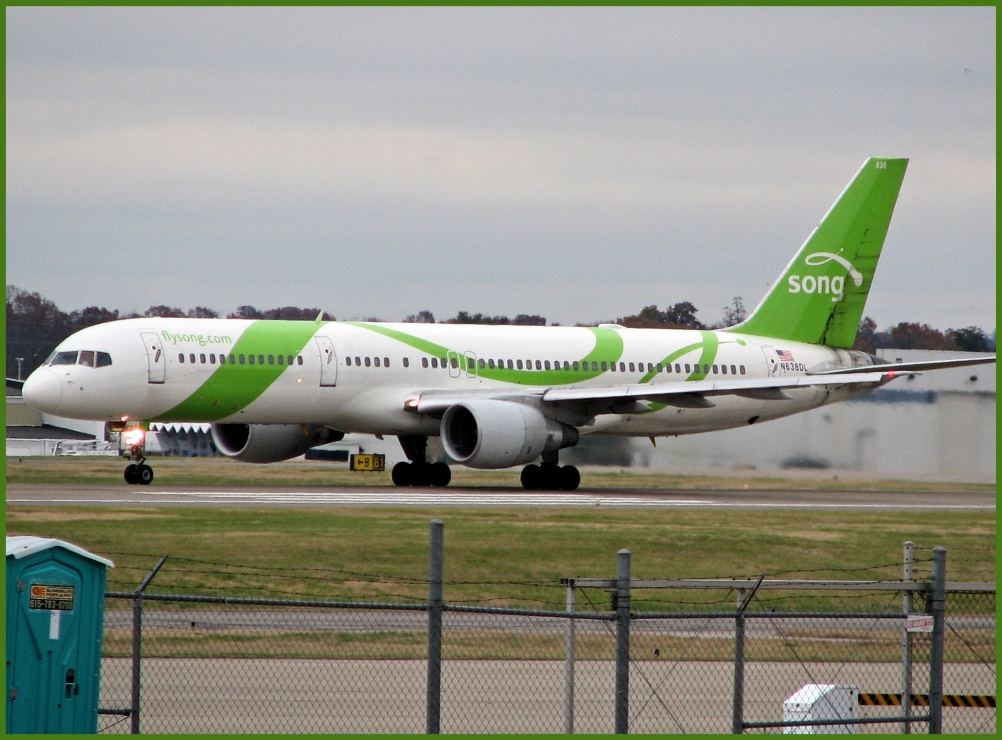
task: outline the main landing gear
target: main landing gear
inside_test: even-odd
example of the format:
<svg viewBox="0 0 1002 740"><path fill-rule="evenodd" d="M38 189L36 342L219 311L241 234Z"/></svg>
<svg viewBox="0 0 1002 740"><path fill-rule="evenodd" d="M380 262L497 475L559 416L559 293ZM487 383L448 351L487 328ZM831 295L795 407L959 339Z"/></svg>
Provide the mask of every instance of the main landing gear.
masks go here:
<svg viewBox="0 0 1002 740"><path fill-rule="evenodd" d="M124 473L124 480L131 485L148 485L154 480L154 473L152 468L145 464L146 459L144 455L145 449L145 430L140 426L138 427L130 427L122 431L122 439L128 450L127 454L130 459L136 461L126 466Z"/></svg>
<svg viewBox="0 0 1002 740"><path fill-rule="evenodd" d="M557 451L544 454L541 465L530 464L523 468L520 478L523 488L530 490L560 490L569 491L576 490L580 483L580 474L576 467L572 465L559 466L557 458Z"/></svg>
<svg viewBox="0 0 1002 740"><path fill-rule="evenodd" d="M395 465L391 474L394 484L398 486L412 486L425 487L429 486L444 487L448 485L451 480L451 470L445 462L437 462L432 464L426 463L427 438L422 436L400 436L398 439L404 452L408 458L409 462L400 462Z"/></svg>

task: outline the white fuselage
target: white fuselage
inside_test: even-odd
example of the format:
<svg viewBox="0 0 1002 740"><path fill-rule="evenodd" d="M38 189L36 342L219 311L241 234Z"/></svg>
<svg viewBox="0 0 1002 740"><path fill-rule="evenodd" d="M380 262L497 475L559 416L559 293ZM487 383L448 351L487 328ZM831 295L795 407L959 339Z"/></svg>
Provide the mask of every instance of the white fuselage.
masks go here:
<svg viewBox="0 0 1002 740"><path fill-rule="evenodd" d="M112 362L99 368L90 364L51 364L39 368L25 384L25 398L36 408L66 417L111 421L131 420L273 424L322 424L342 431L393 435L439 435L439 419L405 409L408 397L441 391L479 393L503 391L532 400L547 388L599 388L612 385L776 377L852 367L850 353L827 347L732 333L611 327L554 327L284 322L151 318L118 321L83 329L60 344L56 353L104 352ZM734 395L715 396L713 408L682 408L651 403L644 412L617 413L592 406L577 423L580 432L641 436L688 434L728 428L783 417L866 392L873 387L842 387L833 379L832 385L792 389L787 400L761 400Z"/></svg>

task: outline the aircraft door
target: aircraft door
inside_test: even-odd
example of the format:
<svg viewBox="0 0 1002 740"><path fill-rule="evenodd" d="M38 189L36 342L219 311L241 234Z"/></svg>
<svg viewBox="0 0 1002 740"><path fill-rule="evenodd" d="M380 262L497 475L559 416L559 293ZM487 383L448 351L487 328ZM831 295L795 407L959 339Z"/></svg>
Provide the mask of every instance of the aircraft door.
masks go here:
<svg viewBox="0 0 1002 740"><path fill-rule="evenodd" d="M761 348L765 357L768 375L771 377L777 377L780 373L780 369L778 356L775 349L771 347L762 346Z"/></svg>
<svg viewBox="0 0 1002 740"><path fill-rule="evenodd" d="M473 353L468 351L464 353L466 364L466 368L467 376L471 378L476 377L478 373L477 368L477 362L476 355Z"/></svg>
<svg viewBox="0 0 1002 740"><path fill-rule="evenodd" d="M163 384L165 380L166 356L160 337L156 333L150 332L142 332L141 336L145 345L148 357L148 383L153 384Z"/></svg>
<svg viewBox="0 0 1002 740"><path fill-rule="evenodd" d="M320 375L320 386L332 387L336 385L337 369L337 357L332 342L328 337L322 336L316 336L314 339L320 351L321 374Z"/></svg>
<svg viewBox="0 0 1002 740"><path fill-rule="evenodd" d="M461 374L459 355L456 351L450 350L447 353L447 361L450 378L458 378Z"/></svg>

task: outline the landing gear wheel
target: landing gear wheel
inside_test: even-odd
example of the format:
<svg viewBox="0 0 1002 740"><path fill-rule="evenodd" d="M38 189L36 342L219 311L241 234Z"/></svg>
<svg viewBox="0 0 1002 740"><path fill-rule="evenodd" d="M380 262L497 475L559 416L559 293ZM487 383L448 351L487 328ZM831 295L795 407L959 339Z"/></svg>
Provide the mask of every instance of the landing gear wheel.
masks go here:
<svg viewBox="0 0 1002 740"><path fill-rule="evenodd" d="M571 491L576 490L580 483L580 474L576 467L571 465L567 465L560 468L559 485L560 490Z"/></svg>
<svg viewBox="0 0 1002 740"><path fill-rule="evenodd" d="M531 464L524 467L520 475L520 480L523 487L528 490L537 490L541 488L542 478L540 467L534 464Z"/></svg>
<svg viewBox="0 0 1002 740"><path fill-rule="evenodd" d="M407 462L398 462L392 469L391 477L394 484L399 487L411 486L411 463Z"/></svg>
<svg viewBox="0 0 1002 740"><path fill-rule="evenodd" d="M451 480L451 470L447 464L443 462L437 462L431 465L430 472L430 485L437 487L447 487Z"/></svg>
<svg viewBox="0 0 1002 740"><path fill-rule="evenodd" d="M543 462L539 467L541 479L539 487L544 490L560 490L561 476L561 469L557 464Z"/></svg>
<svg viewBox="0 0 1002 740"><path fill-rule="evenodd" d="M137 472L137 464L131 463L124 469L124 478L127 484L134 485L139 483Z"/></svg>
<svg viewBox="0 0 1002 740"><path fill-rule="evenodd" d="M135 476L136 476L136 482L141 485L148 485L153 481L154 475L153 469L149 466L144 464L137 465Z"/></svg>
<svg viewBox="0 0 1002 740"><path fill-rule="evenodd" d="M432 466L427 463L411 463L411 486L426 487L432 485Z"/></svg>

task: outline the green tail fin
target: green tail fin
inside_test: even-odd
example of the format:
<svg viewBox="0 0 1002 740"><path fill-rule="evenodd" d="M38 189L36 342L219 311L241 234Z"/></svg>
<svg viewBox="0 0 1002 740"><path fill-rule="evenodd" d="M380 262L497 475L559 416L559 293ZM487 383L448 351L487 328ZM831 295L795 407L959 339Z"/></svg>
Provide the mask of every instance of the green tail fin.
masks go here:
<svg viewBox="0 0 1002 740"><path fill-rule="evenodd" d="M870 158L865 163L756 309L746 320L730 329L742 333L825 345L838 348L852 347L907 165L908 159Z"/></svg>

